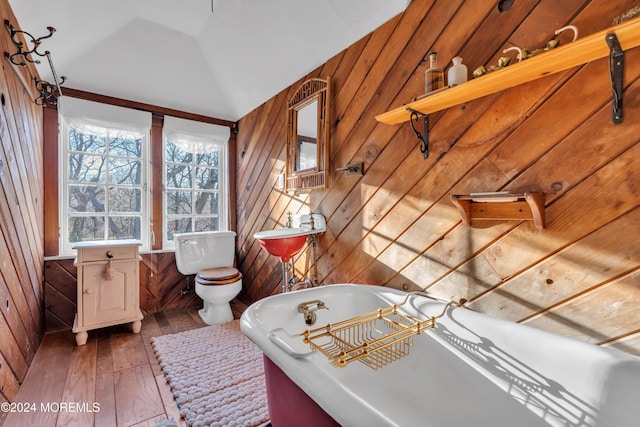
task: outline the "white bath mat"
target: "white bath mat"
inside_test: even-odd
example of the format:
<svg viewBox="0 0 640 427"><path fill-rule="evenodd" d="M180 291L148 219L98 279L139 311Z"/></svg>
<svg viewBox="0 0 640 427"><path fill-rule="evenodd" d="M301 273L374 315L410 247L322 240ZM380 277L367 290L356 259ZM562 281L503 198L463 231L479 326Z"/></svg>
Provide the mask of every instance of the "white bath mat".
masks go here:
<svg viewBox="0 0 640 427"><path fill-rule="evenodd" d="M223 324L152 338L152 344L163 371L167 382L170 386L179 409L187 424L191 426L260 426L269 421L261 351L239 330L239 319Z"/></svg>

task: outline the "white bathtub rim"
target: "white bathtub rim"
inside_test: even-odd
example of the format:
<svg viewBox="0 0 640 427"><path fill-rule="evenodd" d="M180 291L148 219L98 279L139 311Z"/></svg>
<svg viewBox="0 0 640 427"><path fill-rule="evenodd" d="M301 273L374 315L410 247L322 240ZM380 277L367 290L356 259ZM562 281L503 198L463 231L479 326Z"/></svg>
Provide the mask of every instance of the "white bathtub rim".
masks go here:
<svg viewBox="0 0 640 427"><path fill-rule="evenodd" d="M340 423L347 426L356 425L391 426L406 425L407 419L391 419L383 414L384 407L371 405L338 381L334 371L324 375L324 371L340 369L332 367L322 355L318 354L294 360L284 351L272 343L264 331L259 331L251 323L256 321L252 313L261 308L261 304L269 304L272 298L285 299L286 306L293 306L300 302L315 299L316 295L324 293L328 290L322 287L266 298L257 302L244 312L241 324L243 330L265 353L278 366L313 399ZM610 361L600 366L594 362L594 369L600 369L602 377L608 375L607 369L620 369L619 362L634 361L634 357L613 349L598 347L597 354ZM367 292L382 291L387 295L402 298L406 293L389 288L384 288L367 285L340 284L331 286L338 286L356 293L355 289L368 288ZM478 314L462 309L452 309L447 315L452 318L473 316ZM531 328L537 334L549 334L551 339L560 339L564 345L568 339L527 326L512 324L520 328ZM595 346L576 341L574 351L586 350L593 351ZM591 400L596 401L610 398L606 396L592 396ZM505 326L505 320L492 318L498 324ZM596 423L584 425L607 426L596 419ZM331 394L323 393L322 390L331 390ZM363 366L358 367L353 369L370 369ZM607 422L605 414L602 422ZM351 365L343 369L352 369ZM630 367L636 368L637 364ZM596 418L601 416L597 413ZM319 364L313 362L317 360Z"/></svg>
<svg viewBox="0 0 640 427"><path fill-rule="evenodd" d="M325 286L307 289L285 294L279 294L267 297L251 305L243 314L241 318L241 329L256 345L262 349L266 356L280 368L284 373L339 423L344 426L353 426L357 425L387 427L399 427L400 425L394 422L378 409L350 391L332 375L318 375L323 367L327 369L342 369L331 366L322 355L316 352L307 358L292 359L290 355L269 340L268 335L261 335L252 325L250 320L252 311L257 311L262 304L267 304L274 298L288 297L295 300L295 304L314 299L313 294L325 292ZM334 284L326 286L337 286L356 289L364 285L346 284ZM394 289L384 288L401 297L405 293ZM332 394L328 396L321 390L333 390ZM252 322L258 322L253 317Z"/></svg>

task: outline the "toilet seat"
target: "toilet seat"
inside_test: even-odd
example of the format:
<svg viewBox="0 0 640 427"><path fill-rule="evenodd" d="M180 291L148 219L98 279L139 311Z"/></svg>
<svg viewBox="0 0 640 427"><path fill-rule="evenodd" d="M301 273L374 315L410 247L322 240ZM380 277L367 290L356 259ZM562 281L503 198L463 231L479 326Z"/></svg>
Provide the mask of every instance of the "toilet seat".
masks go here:
<svg viewBox="0 0 640 427"><path fill-rule="evenodd" d="M199 272L196 278L196 282L205 286L213 286L230 284L242 279L242 275L239 270L233 267L220 267L216 268L203 269Z"/></svg>

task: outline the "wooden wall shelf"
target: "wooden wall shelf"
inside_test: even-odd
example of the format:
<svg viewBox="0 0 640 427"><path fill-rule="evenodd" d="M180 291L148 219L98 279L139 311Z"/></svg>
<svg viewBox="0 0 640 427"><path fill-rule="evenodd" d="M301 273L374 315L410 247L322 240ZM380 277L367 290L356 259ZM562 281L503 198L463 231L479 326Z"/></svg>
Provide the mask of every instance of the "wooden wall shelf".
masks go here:
<svg viewBox="0 0 640 427"><path fill-rule="evenodd" d="M451 200L457 208L464 222L472 226L472 219L481 220L532 220L538 229L543 229L545 226L544 203L544 193L538 192L528 192L517 194L505 192L500 192L496 193L474 193L467 195L451 195Z"/></svg>
<svg viewBox="0 0 640 427"><path fill-rule="evenodd" d="M582 38L552 50L490 73L478 78L433 94L411 103L376 116L377 121L388 124L400 124L410 120L410 109L426 115L446 109L497 92L602 58L609 56L610 50L605 37L611 33L615 33L623 50L628 50L640 45L640 17Z"/></svg>

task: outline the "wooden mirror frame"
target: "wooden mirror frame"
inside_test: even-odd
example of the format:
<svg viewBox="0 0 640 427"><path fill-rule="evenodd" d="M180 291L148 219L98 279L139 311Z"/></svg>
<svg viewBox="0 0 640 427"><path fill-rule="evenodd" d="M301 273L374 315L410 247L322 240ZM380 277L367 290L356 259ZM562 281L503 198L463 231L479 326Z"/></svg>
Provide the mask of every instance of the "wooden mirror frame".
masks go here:
<svg viewBox="0 0 640 427"><path fill-rule="evenodd" d="M329 150L331 95L331 78L329 75L326 80L314 78L304 81L288 102L287 123L286 175L285 184L286 191L298 191L328 188L329 178ZM298 111L317 100L318 104L317 125L317 167L296 171L296 162L298 155L298 140L297 125Z"/></svg>

